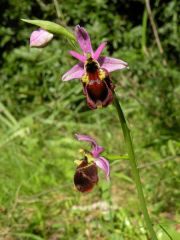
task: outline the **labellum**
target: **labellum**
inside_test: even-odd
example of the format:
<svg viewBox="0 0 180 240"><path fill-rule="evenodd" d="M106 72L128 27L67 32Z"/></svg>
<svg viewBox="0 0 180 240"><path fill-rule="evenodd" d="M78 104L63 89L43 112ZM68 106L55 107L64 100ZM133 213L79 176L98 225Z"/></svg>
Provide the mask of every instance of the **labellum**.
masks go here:
<svg viewBox="0 0 180 240"><path fill-rule="evenodd" d="M90 163L89 164L86 155L85 157L77 167L76 170L74 177L74 183L77 190L81 192L88 192L92 190L94 186L98 183L98 172L96 164L94 162Z"/></svg>
<svg viewBox="0 0 180 240"><path fill-rule="evenodd" d="M84 93L86 97L88 106L92 109L101 108L101 107L105 107L110 104L113 100L113 94L114 86L111 81L109 74L107 70L100 67L97 61L89 57L85 65L85 73L82 78L83 87L84 89Z"/></svg>

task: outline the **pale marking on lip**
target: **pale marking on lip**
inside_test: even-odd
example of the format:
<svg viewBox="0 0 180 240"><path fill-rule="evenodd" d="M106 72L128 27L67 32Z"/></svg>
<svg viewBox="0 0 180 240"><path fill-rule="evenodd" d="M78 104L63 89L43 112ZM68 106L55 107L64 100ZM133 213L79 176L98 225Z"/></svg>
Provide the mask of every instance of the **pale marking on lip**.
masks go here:
<svg viewBox="0 0 180 240"><path fill-rule="evenodd" d="M102 82L98 79L94 80L92 78L89 82L89 85L93 85L95 83L100 84Z"/></svg>

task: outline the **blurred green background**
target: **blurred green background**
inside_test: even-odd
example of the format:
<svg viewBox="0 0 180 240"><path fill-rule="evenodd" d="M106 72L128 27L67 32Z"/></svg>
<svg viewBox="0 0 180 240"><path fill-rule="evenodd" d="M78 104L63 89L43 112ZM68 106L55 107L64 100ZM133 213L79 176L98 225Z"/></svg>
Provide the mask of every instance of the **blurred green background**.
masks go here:
<svg viewBox="0 0 180 240"><path fill-rule="evenodd" d="M104 40L108 40L108 46L104 54L119 58L129 63L129 69L113 73L111 78L116 85L116 92L121 102L132 132L137 159L150 214L152 218L159 240L180 239L179 204L180 195L179 166L178 156L180 143L179 138L178 106L179 102L178 93L180 89L178 67L180 52L178 25L178 10L180 6L177 0L155 0L150 2L153 17L163 50L159 51L144 0L111 0L79 1L69 0L65 1L57 0L48 1L42 0L1 0L0 29L0 161L0 240L65 240L74 239L81 240L85 239L110 240L144 240L148 239L142 216L139 210L136 192L132 179L122 133L114 107L110 106L104 109L93 111L89 110L84 99L80 82L76 80L71 82L61 82L61 76L77 62L67 53L70 48L66 40L56 37L45 49L29 49L29 39L30 33L37 28L20 21L21 18L50 20L73 29L76 24L86 27L91 36L94 49ZM89 148L87 144L77 142L74 138L74 133L88 134L96 138L99 144L105 147L104 156L109 158L111 166L111 181L109 185L100 172L100 182L90 194L79 194L73 187L73 177L75 169L74 160L79 157L78 148Z"/></svg>

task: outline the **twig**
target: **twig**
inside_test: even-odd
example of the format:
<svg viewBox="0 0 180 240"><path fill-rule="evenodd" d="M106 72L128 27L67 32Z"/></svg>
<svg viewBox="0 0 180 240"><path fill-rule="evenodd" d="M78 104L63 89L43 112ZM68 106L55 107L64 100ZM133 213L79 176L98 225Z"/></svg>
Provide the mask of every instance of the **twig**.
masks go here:
<svg viewBox="0 0 180 240"><path fill-rule="evenodd" d="M53 0L54 4L56 10L57 16L59 19L61 18L61 14L57 0Z"/></svg>
<svg viewBox="0 0 180 240"><path fill-rule="evenodd" d="M60 8L59 7L58 1L57 0L53 0L54 5L58 19L59 19L61 24L64 26L66 26L66 22L65 22L63 14Z"/></svg>
<svg viewBox="0 0 180 240"><path fill-rule="evenodd" d="M141 43L142 47L142 52L146 55L148 55L148 53L146 45L147 40L146 38L147 24L148 17L147 14L147 10L145 9L143 14L142 25L142 39Z"/></svg>
<svg viewBox="0 0 180 240"><path fill-rule="evenodd" d="M48 11L49 9L49 5L45 4L42 0L36 0L36 1L39 5L42 10L44 11Z"/></svg>
<svg viewBox="0 0 180 240"><path fill-rule="evenodd" d="M159 50L162 55L164 51L161 44L159 36L155 22L153 18L152 12L149 0L145 0L146 6L150 21L153 31L157 45Z"/></svg>
<svg viewBox="0 0 180 240"><path fill-rule="evenodd" d="M155 38L155 40L157 44L159 50L162 55L163 55L164 51L161 44L159 36L155 22L152 14L152 10L151 9L149 0L145 0L146 6L150 21L153 31ZM167 64L167 62L165 58L163 58L163 65L166 66Z"/></svg>

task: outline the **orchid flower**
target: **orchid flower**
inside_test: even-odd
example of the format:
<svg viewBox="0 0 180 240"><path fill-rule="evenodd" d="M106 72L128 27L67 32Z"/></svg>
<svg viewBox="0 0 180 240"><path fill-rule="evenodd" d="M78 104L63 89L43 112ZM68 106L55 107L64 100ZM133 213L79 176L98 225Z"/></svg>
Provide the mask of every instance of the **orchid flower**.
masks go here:
<svg viewBox="0 0 180 240"><path fill-rule="evenodd" d="M87 135L76 134L75 137L80 141L85 141L90 143L92 147L91 151L84 150L80 151L83 153L83 159L81 160L76 160L75 162L77 165L76 172L74 176L74 183L78 191L85 192L91 191L95 185L98 181L98 171L97 167L104 171L107 180L109 180L110 169L108 160L101 156L99 155L104 151L103 147L98 145L96 141L94 139Z"/></svg>
<svg viewBox="0 0 180 240"><path fill-rule="evenodd" d="M34 47L39 48L45 47L52 39L53 38L53 34L43 29L40 29L36 30L31 33L30 40L30 47Z"/></svg>
<svg viewBox="0 0 180 240"><path fill-rule="evenodd" d="M114 71L123 69L127 68L128 64L122 60L110 57L100 56L103 50L106 46L106 42L102 42L99 46L96 51L93 51L90 38L88 32L84 28L77 25L75 28L75 33L77 41L80 47L84 54L80 54L74 51L69 51L70 55L79 60L79 63L77 64L64 74L62 78L63 81L67 81L78 78L82 81L84 95L86 96L86 100L89 107L93 109L104 107L110 104L113 100L113 96L114 86L110 78L109 73Z"/></svg>

